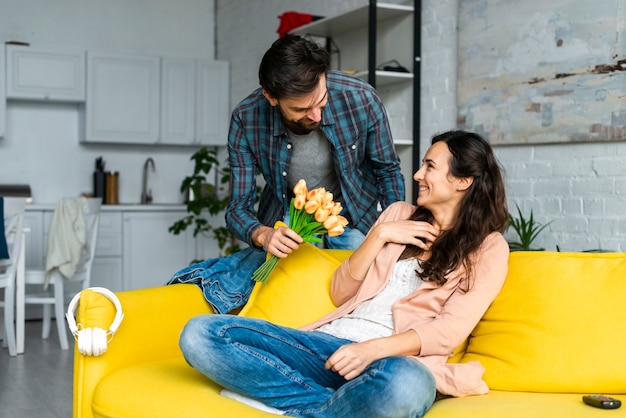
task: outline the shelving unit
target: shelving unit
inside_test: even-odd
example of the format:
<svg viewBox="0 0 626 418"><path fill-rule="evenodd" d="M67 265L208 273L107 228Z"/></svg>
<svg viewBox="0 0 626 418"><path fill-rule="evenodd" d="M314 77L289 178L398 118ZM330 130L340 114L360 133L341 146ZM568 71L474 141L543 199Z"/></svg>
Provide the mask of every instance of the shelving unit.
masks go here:
<svg viewBox="0 0 626 418"><path fill-rule="evenodd" d="M332 45L338 55L338 69L349 72L376 87L387 109L396 148L401 160L402 170L406 180L408 201L415 202L416 194L412 186L412 176L419 166L420 155L419 144L420 52L421 4L420 0L415 0L413 6L384 3L379 3L375 0L370 0L369 4L334 16L325 17L294 29L290 33L302 36L325 38L327 47ZM381 71L377 69L381 64L394 59L411 72Z"/></svg>

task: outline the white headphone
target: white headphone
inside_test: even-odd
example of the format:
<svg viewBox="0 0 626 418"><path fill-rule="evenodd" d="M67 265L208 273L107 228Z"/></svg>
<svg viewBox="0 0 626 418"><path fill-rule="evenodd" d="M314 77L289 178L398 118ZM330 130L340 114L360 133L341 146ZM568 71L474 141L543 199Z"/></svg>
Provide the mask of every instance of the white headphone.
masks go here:
<svg viewBox="0 0 626 418"><path fill-rule="evenodd" d="M116 315L108 331L100 328L83 328L82 325L77 326L74 316L75 311L79 301L81 292L77 293L70 302L66 316L69 327L78 345L78 349L80 353L88 356L99 356L103 354L107 351L107 344L110 342L121 323L124 315L123 314L120 301L113 292L105 288L99 287L92 287L87 289L106 296L115 306L116 310Z"/></svg>

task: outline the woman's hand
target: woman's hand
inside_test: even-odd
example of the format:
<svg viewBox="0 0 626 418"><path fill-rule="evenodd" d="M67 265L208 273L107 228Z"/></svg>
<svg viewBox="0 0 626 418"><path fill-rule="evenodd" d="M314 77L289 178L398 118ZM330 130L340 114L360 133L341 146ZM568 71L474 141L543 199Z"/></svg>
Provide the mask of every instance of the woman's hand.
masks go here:
<svg viewBox="0 0 626 418"><path fill-rule="evenodd" d="M432 244L440 232L434 226L426 222L421 221L401 220L397 221L384 222L377 224L372 228L359 248L349 257L348 261L352 278L356 280L363 280L369 268L386 243L407 244L412 244L428 252Z"/></svg>
<svg viewBox="0 0 626 418"><path fill-rule="evenodd" d="M364 371L367 366L377 359L376 354L376 350L372 344L368 344L368 342L362 343L353 343L342 346L334 353L328 359L325 364L325 368L336 372L347 380L350 380L358 376Z"/></svg>
<svg viewBox="0 0 626 418"><path fill-rule="evenodd" d="M390 242L400 244L411 244L428 251L440 232L434 226L427 222L421 221L402 220L397 221L381 223L372 230L378 237L386 242Z"/></svg>
<svg viewBox="0 0 626 418"><path fill-rule="evenodd" d="M339 374L347 380L350 380L358 376L373 362L384 357L399 356L419 355L422 346L420 338L416 332L412 330L407 331L387 337L377 338L360 343L353 343L342 346L333 353L328 359L325 364L325 368L333 371Z"/></svg>

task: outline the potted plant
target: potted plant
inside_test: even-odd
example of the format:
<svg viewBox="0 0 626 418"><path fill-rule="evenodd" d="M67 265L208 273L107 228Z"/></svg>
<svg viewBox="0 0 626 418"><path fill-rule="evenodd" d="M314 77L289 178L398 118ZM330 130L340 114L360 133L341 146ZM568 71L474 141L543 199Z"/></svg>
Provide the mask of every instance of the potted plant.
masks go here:
<svg viewBox="0 0 626 418"><path fill-rule="evenodd" d="M508 228L512 227L518 236L519 241L509 242L509 247L511 251L544 251L546 248L532 248L532 242L536 239L540 232L544 230L550 223L543 225L534 220L533 211L531 210L530 215L528 219L525 218L516 204L518 218L514 218L509 212L509 223Z"/></svg>
<svg viewBox="0 0 626 418"><path fill-rule="evenodd" d="M193 237L200 235L212 236L216 239L220 250L220 255L230 255L241 249L238 241L226 226L212 226L207 215L214 216L223 212L227 207L229 200L229 191L228 187L230 176L229 168L222 167L217 157L217 150L201 147L189 158L194 161L194 169L192 174L184 178L181 184L180 191L186 195L186 207L188 214L169 227L169 232L173 234L179 234L189 228L193 227ZM207 178L210 173L215 176L212 184Z"/></svg>

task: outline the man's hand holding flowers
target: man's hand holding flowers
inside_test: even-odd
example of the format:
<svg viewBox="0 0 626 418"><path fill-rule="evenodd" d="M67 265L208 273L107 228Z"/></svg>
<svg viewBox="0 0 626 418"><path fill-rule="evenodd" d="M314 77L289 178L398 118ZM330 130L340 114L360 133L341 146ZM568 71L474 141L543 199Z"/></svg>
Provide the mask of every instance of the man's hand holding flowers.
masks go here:
<svg viewBox="0 0 626 418"><path fill-rule="evenodd" d="M254 272L252 279L264 283L278 261L280 255L284 258L294 250L298 248L299 244L305 242L321 242L320 236L326 234L332 237L342 234L348 223L347 219L340 215L342 208L341 203L333 201L333 195L322 187L308 191L305 181L301 178L294 187L294 195L290 204L289 227L279 226L271 236L266 248L272 255Z"/></svg>

